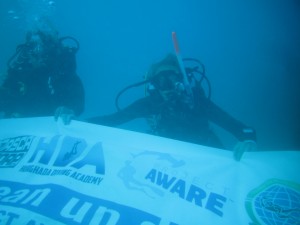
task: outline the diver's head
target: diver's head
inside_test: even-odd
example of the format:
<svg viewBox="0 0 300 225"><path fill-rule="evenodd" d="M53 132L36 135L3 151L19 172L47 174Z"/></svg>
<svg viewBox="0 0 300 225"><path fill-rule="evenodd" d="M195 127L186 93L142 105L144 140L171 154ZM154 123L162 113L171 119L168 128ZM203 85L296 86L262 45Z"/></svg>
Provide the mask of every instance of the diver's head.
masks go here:
<svg viewBox="0 0 300 225"><path fill-rule="evenodd" d="M29 47L30 47L32 52L36 54L40 54L45 53L50 50L56 47L59 42L58 35L56 35L52 33L48 33L38 30L36 31L29 31L26 36L26 42Z"/></svg>
<svg viewBox="0 0 300 225"><path fill-rule="evenodd" d="M49 58L50 57L55 57L55 53L58 45L58 37L51 34L45 33L39 30L35 31L32 31L28 32L26 36L27 56L29 57L29 61L35 66L39 66L41 64L45 64Z"/></svg>
<svg viewBox="0 0 300 225"><path fill-rule="evenodd" d="M180 70L178 62L176 56L172 54L168 54L163 60L158 63L154 64L150 69L147 77L150 82L148 88L148 92L157 92L166 100L170 100L181 96L185 89L183 82L183 76Z"/></svg>
<svg viewBox="0 0 300 225"><path fill-rule="evenodd" d="M27 46L28 46L30 50L30 54L34 56L37 56L42 55L45 50L45 42L43 38L42 37L41 33L36 33L28 32L27 35L26 40Z"/></svg>

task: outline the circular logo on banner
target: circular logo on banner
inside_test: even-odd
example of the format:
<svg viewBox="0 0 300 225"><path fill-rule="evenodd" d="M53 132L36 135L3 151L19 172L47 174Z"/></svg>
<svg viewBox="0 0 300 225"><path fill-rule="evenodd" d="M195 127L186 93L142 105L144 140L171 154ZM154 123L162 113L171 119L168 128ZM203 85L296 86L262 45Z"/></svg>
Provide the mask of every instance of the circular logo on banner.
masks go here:
<svg viewBox="0 0 300 225"><path fill-rule="evenodd" d="M250 192L247 197L246 202L246 209L249 215L253 221L255 225L296 225L300 224L300 185L296 183L276 179L272 179L267 181L260 186Z"/></svg>

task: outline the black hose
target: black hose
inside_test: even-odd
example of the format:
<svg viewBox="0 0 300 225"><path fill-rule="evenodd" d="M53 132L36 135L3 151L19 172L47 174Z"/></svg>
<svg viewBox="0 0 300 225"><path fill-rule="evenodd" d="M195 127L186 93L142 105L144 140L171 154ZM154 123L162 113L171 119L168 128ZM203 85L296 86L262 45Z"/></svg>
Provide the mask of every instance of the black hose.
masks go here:
<svg viewBox="0 0 300 225"><path fill-rule="evenodd" d="M211 97L211 84L209 80L206 75L201 73L202 72L195 70L197 71L193 71L198 73L202 76L200 81L199 82L200 86L203 80L205 80L207 84L208 88L207 93L207 99L210 99Z"/></svg>
<svg viewBox="0 0 300 225"><path fill-rule="evenodd" d="M197 67L191 69L190 71L191 73L196 72L201 75L201 78L199 82L201 86L202 81L205 80L207 84L208 88L207 98L210 99L211 97L211 84L209 80L206 75L206 72L204 64L200 61L194 58L183 58L183 61L191 61L195 62L201 66L202 70L203 71L199 71Z"/></svg>
<svg viewBox="0 0 300 225"><path fill-rule="evenodd" d="M143 80L145 81L138 82L134 84L128 86L124 88L120 91L119 92L116 97L115 100L115 105L118 111L122 111L121 110L119 106L119 99L122 94L129 89L134 88L132 87L137 87L147 83L151 81L149 80Z"/></svg>
<svg viewBox="0 0 300 225"><path fill-rule="evenodd" d="M13 60L19 55L21 51L25 49L26 45L27 44L21 44L17 46L16 51L14 54L14 55L11 56L7 62L7 66L8 68L12 68L12 67L11 65Z"/></svg>
<svg viewBox="0 0 300 225"><path fill-rule="evenodd" d="M59 42L62 44L64 43L62 42L68 39L69 39L75 42L76 46L71 48L75 50L75 53L78 52L78 51L80 47L79 41L76 39L70 36L67 36L59 38Z"/></svg>
<svg viewBox="0 0 300 225"><path fill-rule="evenodd" d="M199 64L202 68L202 74L205 74L206 73L204 64L200 61L194 58L183 58L183 61L193 61Z"/></svg>

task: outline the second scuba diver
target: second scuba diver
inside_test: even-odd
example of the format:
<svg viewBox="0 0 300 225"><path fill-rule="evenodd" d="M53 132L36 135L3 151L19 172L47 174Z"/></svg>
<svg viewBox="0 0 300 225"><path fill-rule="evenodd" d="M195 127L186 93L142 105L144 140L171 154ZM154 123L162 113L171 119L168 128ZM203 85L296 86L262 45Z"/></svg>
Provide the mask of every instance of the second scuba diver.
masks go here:
<svg viewBox="0 0 300 225"><path fill-rule="evenodd" d="M84 109L84 89L81 81L79 77L76 73L76 54L80 45L77 40L71 37L65 37L59 38L56 31L47 32L39 29L27 33L26 42L18 46L15 53L8 62L8 67L7 74L0 89L0 111L4 114L4 118L28 117L49 116L55 115L56 118L61 117L65 123L69 123L72 117L80 115Z"/></svg>

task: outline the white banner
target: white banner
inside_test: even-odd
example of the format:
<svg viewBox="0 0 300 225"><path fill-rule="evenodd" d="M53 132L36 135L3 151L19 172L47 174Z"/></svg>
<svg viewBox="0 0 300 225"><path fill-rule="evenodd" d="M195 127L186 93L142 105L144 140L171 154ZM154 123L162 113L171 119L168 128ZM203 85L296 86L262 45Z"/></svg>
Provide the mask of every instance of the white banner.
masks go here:
<svg viewBox="0 0 300 225"><path fill-rule="evenodd" d="M266 151L245 153L241 162L233 161L232 152L182 142L129 131L73 121L71 125L65 126L49 117L45 118L0 120L0 225L51 225L56 224L79 225L236 225L259 225L300 224L300 151Z"/></svg>

